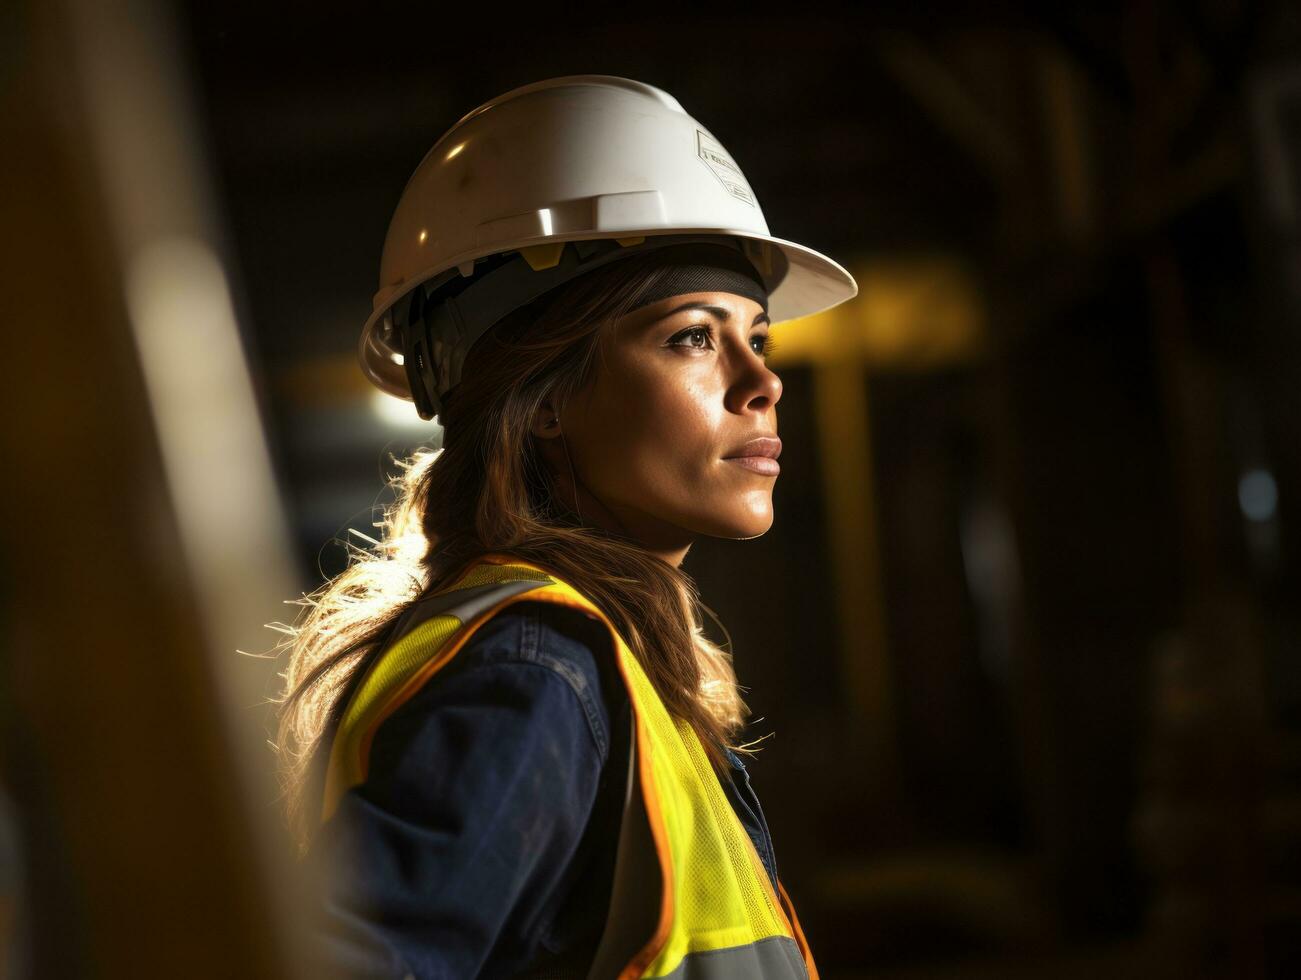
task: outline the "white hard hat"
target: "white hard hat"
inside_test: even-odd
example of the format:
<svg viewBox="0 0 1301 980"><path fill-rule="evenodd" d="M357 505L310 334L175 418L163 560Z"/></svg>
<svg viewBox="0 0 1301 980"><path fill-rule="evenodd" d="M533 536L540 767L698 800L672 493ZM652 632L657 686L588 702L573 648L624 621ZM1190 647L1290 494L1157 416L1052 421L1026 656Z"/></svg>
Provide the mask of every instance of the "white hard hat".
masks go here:
<svg viewBox="0 0 1301 980"><path fill-rule="evenodd" d="M434 144L407 183L390 224L383 249L379 289L360 341L360 361L368 379L390 394L414 400L424 419L440 411L441 396L457 382L467 349L498 319L558 284L609 261L652 248L701 239L730 244L745 255L764 279L772 322L815 314L857 295L853 277L837 263L809 248L771 236L759 204L741 170L722 145L669 94L651 85L617 76L577 75L545 80L509 91L466 114ZM464 280L490 276L493 283L472 301ZM427 330L405 329L423 317Z"/></svg>

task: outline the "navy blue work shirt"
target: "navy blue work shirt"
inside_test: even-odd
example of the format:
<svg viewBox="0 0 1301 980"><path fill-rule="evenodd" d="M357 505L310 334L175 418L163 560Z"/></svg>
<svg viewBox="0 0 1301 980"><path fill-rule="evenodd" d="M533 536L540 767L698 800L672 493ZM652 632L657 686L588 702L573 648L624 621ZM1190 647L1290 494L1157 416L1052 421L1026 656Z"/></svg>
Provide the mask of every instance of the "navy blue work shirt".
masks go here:
<svg viewBox="0 0 1301 980"><path fill-rule="evenodd" d="M631 704L613 658L608 629L577 610L547 602L524 601L508 606L483 625L438 675L380 725L371 744L367 781L349 790L312 845L332 871L315 913L312 952L342 976L448 980L552 971L554 976L582 976L594 955L606 919L627 776ZM776 887L775 857L766 823L741 759L728 749L732 779L720 781Z"/></svg>

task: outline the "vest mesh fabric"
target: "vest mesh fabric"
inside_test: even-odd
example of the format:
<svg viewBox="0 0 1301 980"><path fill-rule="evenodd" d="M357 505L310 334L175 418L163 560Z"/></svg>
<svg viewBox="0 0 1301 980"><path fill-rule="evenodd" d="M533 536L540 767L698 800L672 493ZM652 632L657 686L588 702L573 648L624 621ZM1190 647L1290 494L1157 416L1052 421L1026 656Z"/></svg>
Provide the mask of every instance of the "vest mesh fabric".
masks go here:
<svg viewBox="0 0 1301 980"><path fill-rule="evenodd" d="M645 725L660 813L668 832L675 902L673 927L666 944L643 976L658 977L671 973L688 954L745 945L772 936L790 936L754 846L728 801L696 733L688 723L671 717L636 659L620 639L620 656L634 692L640 721Z"/></svg>

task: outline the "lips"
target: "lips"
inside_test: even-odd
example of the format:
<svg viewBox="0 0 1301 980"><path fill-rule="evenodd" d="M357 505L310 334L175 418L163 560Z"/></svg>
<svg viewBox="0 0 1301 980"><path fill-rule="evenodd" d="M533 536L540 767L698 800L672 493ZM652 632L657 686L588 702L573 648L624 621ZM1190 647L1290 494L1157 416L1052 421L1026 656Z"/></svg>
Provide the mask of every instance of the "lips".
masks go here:
<svg viewBox="0 0 1301 980"><path fill-rule="evenodd" d="M731 451L723 459L731 462L735 465L765 476L774 477L781 471L777 459L781 451L781 440L775 437L757 437Z"/></svg>
<svg viewBox="0 0 1301 980"><path fill-rule="evenodd" d="M727 453L723 458L728 459L750 457L766 457L776 460L780 455L782 446L781 439L774 437L760 437L751 440L743 445Z"/></svg>

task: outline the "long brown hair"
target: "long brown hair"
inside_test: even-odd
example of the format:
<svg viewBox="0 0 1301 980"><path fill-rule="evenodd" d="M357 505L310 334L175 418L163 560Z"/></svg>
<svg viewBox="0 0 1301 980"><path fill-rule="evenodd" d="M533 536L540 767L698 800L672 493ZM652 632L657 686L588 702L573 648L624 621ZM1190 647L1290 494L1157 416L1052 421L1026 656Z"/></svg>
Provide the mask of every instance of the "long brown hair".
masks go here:
<svg viewBox="0 0 1301 980"><path fill-rule="evenodd" d="M590 598L610 619L645 670L668 711L694 728L716 769L726 765L720 744L744 752L749 747L731 744L749 713L738 691L730 653L704 636L700 612L704 608L692 579L625 536L581 524L553 495L553 484L529 429L544 398L558 407L593 376L614 323L663 277L665 267L652 252L622 259L574 280L498 322L468 353L460 383L444 398L442 449L421 451L400 463L395 502L382 514L380 539L367 549L352 547L347 569L301 601L305 611L281 645L289 650L281 697L278 745L288 821L304 849L312 838L326 745L353 685L383 647L398 617L420 597L442 588L479 555L506 552L551 571Z"/></svg>

